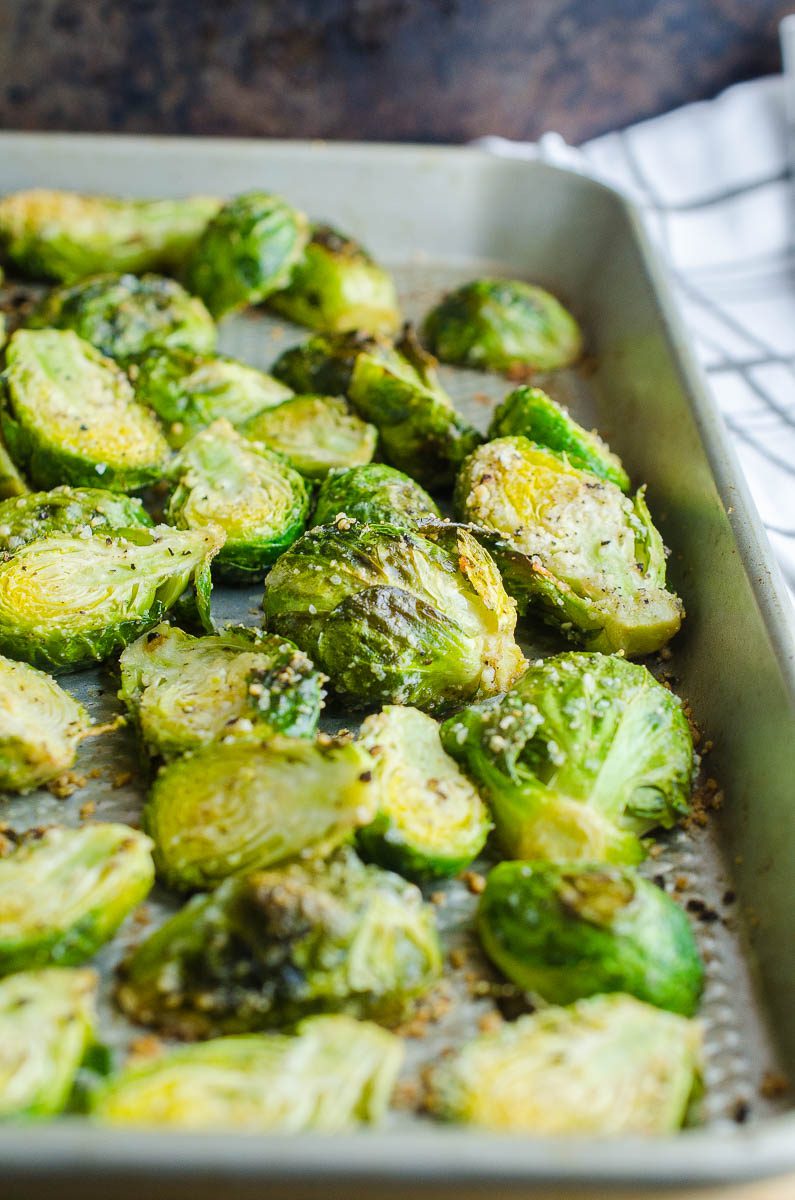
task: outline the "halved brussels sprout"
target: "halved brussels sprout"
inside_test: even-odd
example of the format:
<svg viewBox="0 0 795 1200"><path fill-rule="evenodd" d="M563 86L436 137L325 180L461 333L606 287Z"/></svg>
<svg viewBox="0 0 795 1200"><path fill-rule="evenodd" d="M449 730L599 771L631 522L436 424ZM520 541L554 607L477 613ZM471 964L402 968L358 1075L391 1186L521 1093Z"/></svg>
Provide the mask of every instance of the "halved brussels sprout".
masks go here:
<svg viewBox="0 0 795 1200"><path fill-rule="evenodd" d="M376 338L368 334L352 331L344 334L317 334L306 341L284 351L272 366L272 374L297 394L318 394L331 395L346 394L349 389L354 366L359 353L378 346L388 347L390 343L385 339Z"/></svg>
<svg viewBox="0 0 795 1200"><path fill-rule="evenodd" d="M191 585L196 588L199 611L209 625L210 561L224 540L220 530L180 531L161 526L90 537L56 534L28 543L0 564L0 652L44 668L75 668L104 660L157 623Z"/></svg>
<svg viewBox="0 0 795 1200"><path fill-rule="evenodd" d="M48 1117L60 1112L69 1100L78 1070L94 1043L96 975L93 970L52 968L15 974L0 982L0 1120Z"/></svg>
<svg viewBox="0 0 795 1200"><path fill-rule="evenodd" d="M431 1069L429 1107L444 1119L475 1124L497 1131L546 1135L661 1135L674 1132L684 1123L692 1097L698 1092L701 1055L701 1033L699 1023L654 1008L630 997L616 994L585 999L568 1007L551 1007L503 1025L498 1031L476 1037L453 1056Z"/></svg>
<svg viewBox="0 0 795 1200"><path fill-rule="evenodd" d="M482 945L491 960L517 985L553 1004L565 1004L596 993L623 992L654 1005L690 1017L696 1012L703 983L703 967L686 913L659 888L639 877L633 869L590 864L557 864L546 862L503 862L490 871L479 908L478 929Z"/></svg>
<svg viewBox="0 0 795 1200"><path fill-rule="evenodd" d="M194 1129L292 1133L304 1131L335 1133L380 1121L385 1113L404 1055L402 1041L382 1028L339 1015L305 1019L293 1035L277 1034L226 1037L179 1049L152 1062L130 1067L114 1078L92 1098L93 1116L106 1123Z"/></svg>
<svg viewBox="0 0 795 1200"><path fill-rule="evenodd" d="M617 487L569 464L560 456L519 436L492 440L473 453L463 467L456 485L456 507L461 519L499 533L510 547L528 559L525 586L516 599L532 604L547 622L590 649L644 656L660 648L679 630L684 612L680 599L665 588L665 548L646 507L644 487L630 500Z"/></svg>
<svg viewBox="0 0 795 1200"><path fill-rule="evenodd" d="M273 373L298 392L345 392L359 415L378 429L384 455L389 462L436 490L451 484L458 466L483 439L454 409L451 400L440 386L435 370L435 360L421 348L409 327L395 346L386 338L364 337L358 334L320 335L286 352L273 366Z"/></svg>
<svg viewBox="0 0 795 1200"><path fill-rule="evenodd" d="M200 298L190 295L176 280L152 273L139 276L128 274L104 274L91 277L75 284L54 288L39 304L28 322L34 328L50 327L72 330L110 357L124 361L154 348L181 349L200 354L211 354L215 348L218 330Z"/></svg>
<svg viewBox="0 0 795 1200"><path fill-rule="evenodd" d="M532 664L510 693L469 707L446 721L441 730L443 747L472 778L491 805L501 846L510 858L633 863L645 857L640 837L656 827L671 828L688 810L694 763L692 737L679 699L655 680L646 668L618 657L584 653L564 653Z"/></svg>
<svg viewBox="0 0 795 1200"><path fill-rule="evenodd" d="M214 744L168 764L158 774L145 808L145 826L155 842L157 868L168 883L182 890L214 885L227 877L278 864L303 855L328 853L375 816L375 799L370 780L371 757L358 744L321 737L317 742L275 735L266 744Z"/></svg>
<svg viewBox="0 0 795 1200"><path fill-rule="evenodd" d="M89 824L79 828L52 827L41 836L30 834L9 854L0 859L0 975L50 964L64 966L82 964L110 939L127 916L148 895L155 878L149 838L124 824Z"/></svg>
<svg viewBox="0 0 795 1200"><path fill-rule="evenodd" d="M46 488L62 483L87 486L100 482L111 491L134 490L156 481L162 474L170 449L152 412L135 401L133 390L122 369L70 330L17 330L8 346L3 376L4 400L0 415L3 435L15 459L36 485Z"/></svg>
<svg viewBox="0 0 795 1200"><path fill-rule="evenodd" d="M374 758L373 779L379 808L375 820L358 832L358 844L365 856L410 878L420 880L452 875L470 864L483 848L491 825L487 810L474 787L442 749L438 726L432 718L412 707L389 706L367 718L361 727L360 740Z"/></svg>
<svg viewBox="0 0 795 1200"><path fill-rule="evenodd" d="M6 498L22 496L27 493L29 489L26 483L12 459L2 437L0 427L0 501Z"/></svg>
<svg viewBox="0 0 795 1200"><path fill-rule="evenodd" d="M366 465L331 471L318 491L313 520L316 525L332 523L340 513L366 524L390 524L397 527L414 528L421 520L440 517L438 506L417 482L397 469L381 463L367 463Z"/></svg>
<svg viewBox="0 0 795 1200"><path fill-rule="evenodd" d="M612 452L595 431L589 432L577 423L565 409L540 388L521 386L508 394L494 412L487 435L493 439L516 435L524 436L531 441L565 456L567 462L613 483L624 492L630 491L631 481L618 456Z"/></svg>
<svg viewBox="0 0 795 1200"><path fill-rule="evenodd" d="M50 677L25 663L16 662L0 656L0 791L27 792L57 776L74 764L78 745L91 724L86 710Z"/></svg>
<svg viewBox="0 0 795 1200"><path fill-rule="evenodd" d="M216 561L219 574L229 581L243 583L261 579L267 567L299 537L305 526L310 506L309 495L301 475L279 455L262 445L253 443L234 429L228 421L221 419L194 436L181 451L172 471L179 481L168 503L167 520L181 529L221 528L227 537Z"/></svg>
<svg viewBox="0 0 795 1200"><path fill-rule="evenodd" d="M327 225L316 225L302 256L292 271L288 287L270 296L269 306L296 323L330 332L362 331L370 333L393 333L400 327L401 319L395 285L386 270L377 264L358 242Z"/></svg>
<svg viewBox="0 0 795 1200"><path fill-rule="evenodd" d="M29 276L53 278L68 283L105 271L139 272L177 267L184 259L221 203L205 195L176 200L137 200L53 190L35 189L11 193L0 200L0 251L5 259Z"/></svg>
<svg viewBox="0 0 795 1200"><path fill-rule="evenodd" d="M259 303L289 283L292 270L299 261L309 239L309 226L306 216L278 197L262 191L251 191L229 200L206 227L186 265L186 279L191 291L202 298L216 319L231 311Z"/></svg>
<svg viewBox="0 0 795 1200"><path fill-rule="evenodd" d="M54 533L81 534L85 537L95 533L107 531L111 532L138 527L149 528L154 523L139 499L98 488L74 488L63 486L49 491L29 493L0 502L0 552L11 552L30 542Z"/></svg>
<svg viewBox="0 0 795 1200"><path fill-rule="evenodd" d="M395 874L362 863L349 848L327 862L315 860L276 871L263 871L226 881L211 894L197 896L131 953L121 966L117 998L123 1010L135 1020L183 1038L201 1038L221 1032L246 1032L287 1024L314 1012L339 1012L395 1024L404 1018L413 999L428 989L441 973L441 958L433 908L424 903L419 889Z"/></svg>
<svg viewBox="0 0 795 1200"><path fill-rule="evenodd" d="M275 564L266 581L264 605L268 627L296 642L330 678L336 691L356 706L390 702L408 704L434 711L507 689L522 670L525 661L514 640L515 606L504 591L494 562L467 530L440 525L433 542L415 532L386 525L364 525L342 516L335 523L310 530Z"/></svg>
<svg viewBox="0 0 795 1200"><path fill-rule="evenodd" d="M500 371L513 377L570 366L580 358L583 350L582 332L575 319L553 295L542 288L521 281L500 279L484 279L470 282L450 293L426 316L423 326L423 337L431 349L442 361L484 370Z"/></svg>
<svg viewBox="0 0 795 1200"><path fill-rule="evenodd" d="M323 676L316 672L308 658L290 642L257 629L240 626L227 628L217 635L198 638L163 623L126 648L120 657L121 683L120 698L126 703L149 754L166 760L216 741L258 741L274 732L307 737L314 735L323 701Z"/></svg>
<svg viewBox="0 0 795 1200"><path fill-rule="evenodd" d="M153 409L164 425L169 445L179 449L195 434L219 418L225 417L234 425L239 425L264 409L280 404L292 395L292 391L273 377L247 364L225 356L193 353L183 350L152 350L127 364L127 371L139 401Z"/></svg>
<svg viewBox="0 0 795 1200"><path fill-rule="evenodd" d="M375 453L378 436L377 429L357 416L344 398L316 395L301 395L287 400L275 407L260 412L241 427L241 432L252 441L259 442L285 455L302 474L312 479L324 479L330 470L336 467L349 467L369 463Z"/></svg>

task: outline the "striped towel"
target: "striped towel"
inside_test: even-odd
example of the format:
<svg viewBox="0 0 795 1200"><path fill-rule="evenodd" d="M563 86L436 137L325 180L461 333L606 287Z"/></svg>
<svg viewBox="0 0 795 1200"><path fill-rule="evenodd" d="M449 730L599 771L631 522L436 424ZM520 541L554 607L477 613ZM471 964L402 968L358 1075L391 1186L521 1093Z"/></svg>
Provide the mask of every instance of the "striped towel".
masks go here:
<svg viewBox="0 0 795 1200"><path fill-rule="evenodd" d="M734 86L712 101L693 104L618 132L606 134L575 150L554 134L545 135L538 147L489 137L479 144L506 156L540 156L600 177L632 197L645 214L650 233L668 263L685 320L789 586L795 590L795 241L791 227L795 208L790 178L784 79L772 77Z"/></svg>

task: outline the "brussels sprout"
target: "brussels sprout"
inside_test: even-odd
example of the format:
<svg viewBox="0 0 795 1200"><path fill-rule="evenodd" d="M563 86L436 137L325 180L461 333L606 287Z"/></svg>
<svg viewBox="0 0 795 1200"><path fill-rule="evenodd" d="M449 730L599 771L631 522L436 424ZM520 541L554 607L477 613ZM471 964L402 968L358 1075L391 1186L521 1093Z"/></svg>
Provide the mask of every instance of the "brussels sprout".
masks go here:
<svg viewBox="0 0 795 1200"><path fill-rule="evenodd" d="M197 638L163 623L126 648L120 657L121 683L120 698L126 703L149 753L166 759L220 740L261 740L273 731L295 736L314 736L323 700L323 676L316 672L307 657L291 643L257 629L240 626L228 628L218 635Z"/></svg>
<svg viewBox="0 0 795 1200"><path fill-rule="evenodd" d="M274 364L273 373L298 392L345 392L359 415L376 426L380 435L384 456L394 465L433 488L443 488L452 482L457 468L482 439L480 434L465 422L439 384L435 370L435 361L422 350L409 328L395 347L385 339L354 334L320 335L287 352Z"/></svg>
<svg viewBox="0 0 795 1200"><path fill-rule="evenodd" d="M217 743L168 764L157 776L145 809L145 826L155 842L157 868L169 884L183 890L211 886L230 875L237 875L278 864L303 855L328 853L375 816L375 799L370 780L371 757L359 745L323 737L317 742L275 735L265 744Z"/></svg>
<svg viewBox="0 0 795 1200"><path fill-rule="evenodd" d="M516 616L513 602L507 597L493 562L468 531L441 526L435 541L389 525L364 525L342 516L335 523L309 530L276 564L267 577L264 602L268 628L295 641L330 678L336 691L356 706L390 702L408 704L434 711L507 689L526 664L513 636Z"/></svg>
<svg viewBox="0 0 795 1200"><path fill-rule="evenodd" d="M94 1000L97 978L93 970L51 968L15 974L0 982L0 1120L48 1117L60 1112L69 1100L78 1070L94 1042Z"/></svg>
<svg viewBox="0 0 795 1200"><path fill-rule="evenodd" d="M499 371L514 377L570 366L580 358L583 348L582 332L574 318L553 295L541 288L524 282L500 279L484 279L468 283L447 295L427 316L423 325L423 337L433 352L443 361L477 369Z"/></svg>
<svg viewBox="0 0 795 1200"><path fill-rule="evenodd" d="M224 540L218 529L184 532L162 526L151 529L130 529L112 536L53 535L28 543L0 564L0 652L44 668L75 668L102 661L159 622L192 583L197 589L199 611L209 625L209 562Z"/></svg>
<svg viewBox="0 0 795 1200"><path fill-rule="evenodd" d="M69 283L103 271L135 272L173 268L182 262L217 209L220 201L201 195L178 200L136 200L40 189L11 193L0 200L0 249L4 258L27 275L52 278Z"/></svg>
<svg viewBox="0 0 795 1200"><path fill-rule="evenodd" d="M490 872L479 908L478 926L481 942L490 959L517 985L553 1004L564 1004L597 993L621 991L654 1005L689 1017L696 1012L703 982L703 969L690 924L683 910L659 888L639 877L633 869L589 864L556 864L545 862L503 862Z"/></svg>
<svg viewBox="0 0 795 1200"><path fill-rule="evenodd" d="M397 1024L406 1014L413 999L428 989L441 972L441 957L432 906L424 904L419 890L396 874L363 864L349 848L326 863L317 860L227 880L212 893L197 896L134 950L121 966L117 998L123 1010L135 1020L183 1038L201 1038L221 1032L246 1032L287 1024L311 1013L336 1012Z"/></svg>
<svg viewBox="0 0 795 1200"><path fill-rule="evenodd" d="M316 395L301 395L285 401L276 407L261 412L241 426L241 432L251 440L262 443L285 455L302 474L312 479L323 479L332 468L354 466L369 463L375 452L378 436L376 428L356 416L344 398Z"/></svg>
<svg viewBox="0 0 795 1200"><path fill-rule="evenodd" d="M521 437L498 438L477 450L465 463L456 486L456 508L462 519L499 533L510 548L526 557L525 586L516 599L537 608L544 619L590 649L641 655L660 649L678 630L684 613L680 599L665 588L665 548L646 507L644 487L633 498L625 497L615 485L572 466L560 456Z"/></svg>
<svg viewBox="0 0 795 1200"><path fill-rule="evenodd" d="M412 707L388 706L379 713L369 716L362 725L360 740L374 758L373 776L378 806L376 820L358 832L358 844L365 856L410 878L420 880L452 875L467 866L482 850L491 826L487 811L474 787L441 748L438 726L432 718Z"/></svg>
<svg viewBox="0 0 795 1200"><path fill-rule="evenodd" d="M355 362L360 352L382 347L385 353L390 345L388 341L357 332L340 334L318 334L308 340L285 351L272 366L272 374L297 394L320 394L331 395L346 394L349 389Z"/></svg>
<svg viewBox="0 0 795 1200"><path fill-rule="evenodd" d="M124 824L89 824L80 828L52 827L41 836L29 834L17 848L0 860L0 975L43 965L77 965L86 961L110 938L133 909L147 896L155 878L149 838Z"/></svg>
<svg viewBox="0 0 795 1200"><path fill-rule="evenodd" d="M186 277L189 288L204 300L214 317L218 318L231 311L259 303L288 284L294 267L299 261L310 237L307 217L280 198L262 191L250 191L227 202L205 229L186 265Z"/></svg>
<svg viewBox="0 0 795 1200"><path fill-rule="evenodd" d="M97 532L115 531L139 527L151 527L153 523L140 500L122 494L96 488L74 488L63 486L50 491L30 493L0 502L0 552L11 552L30 542L54 533L81 534L86 537Z"/></svg>
<svg viewBox="0 0 795 1200"><path fill-rule="evenodd" d="M196 433L205 428L218 418L225 417L234 425L239 425L262 410L280 404L292 395L292 391L273 377L245 363L220 355L197 355L184 350L152 350L127 364L127 370L139 401L153 409L165 426L167 439L172 447L180 448Z"/></svg>
<svg viewBox="0 0 795 1200"><path fill-rule="evenodd" d="M501 846L510 858L635 863L645 855L640 837L656 827L669 828L687 812L694 766L692 738L679 699L655 680L646 668L618 657L584 653L565 653L531 664L515 688L501 697L471 706L446 721L441 730L443 747L469 774L491 805Z"/></svg>
<svg viewBox="0 0 795 1200"><path fill-rule="evenodd" d="M451 1058L441 1062L431 1070L429 1107L444 1119L475 1124L497 1131L547 1135L572 1134L664 1134L676 1131L685 1120L691 1099L698 1090L701 1055L701 1032L698 1023L652 1007L628 996L616 994L585 999L568 1007L551 1007L503 1025L498 1031L476 1037Z"/></svg>
<svg viewBox="0 0 795 1200"><path fill-rule="evenodd" d="M0 791L27 792L57 776L74 764L78 744L85 735L90 723L86 710L47 675L24 663L16 662L0 656Z"/></svg>
<svg viewBox="0 0 795 1200"><path fill-rule="evenodd" d="M95 1094L92 1103L93 1114L102 1122L215 1130L222 1129L291 1133L309 1130L333 1134L380 1121L385 1113L404 1056L403 1045L397 1037L373 1024L341 1016L313 1017L301 1022L295 1035L274 1034L226 1037L180 1049L154 1061L128 1068Z"/></svg>
<svg viewBox="0 0 795 1200"><path fill-rule="evenodd" d="M611 482L625 492L630 491L631 481L620 460L595 432L589 432L577 423L566 410L540 388L521 386L510 393L494 412L489 429L489 437L495 439L507 436L520 435L539 445L561 454L572 465Z"/></svg>
<svg viewBox="0 0 795 1200"><path fill-rule="evenodd" d="M401 319L395 286L389 274L373 260L358 242L326 225L316 225L302 256L292 272L288 287L270 296L269 306L296 323L329 332L363 331L370 333L393 333L399 328Z"/></svg>
<svg viewBox="0 0 795 1200"><path fill-rule="evenodd" d="M407 475L385 464L371 463L364 465L330 472L318 493L313 519L316 525L332 523L338 515L343 514L364 523L385 524L408 528L415 527L421 520L440 517L439 511L434 501L422 487Z"/></svg>
<svg viewBox="0 0 795 1200"><path fill-rule="evenodd" d="M135 490L159 479L170 449L152 412L136 402L128 379L116 364L70 330L17 330L6 352L6 368L3 374L4 402L0 417L3 435L13 455L35 484L47 488L62 483L89 486L100 481L111 490Z"/></svg>
<svg viewBox="0 0 795 1200"><path fill-rule="evenodd" d="M0 501L6 498L22 496L28 492L28 486L10 456L1 435L0 437Z"/></svg>
<svg viewBox="0 0 795 1200"><path fill-rule="evenodd" d="M266 569L303 532L310 507L309 495L302 477L279 455L237 433L228 421L221 419L193 437L181 451L173 469L179 481L169 501L166 515L169 522L183 529L222 528L227 536L216 562L219 575L231 582L244 583L262 578Z"/></svg>
<svg viewBox="0 0 795 1200"><path fill-rule="evenodd" d="M217 333L214 322L201 300L191 295L175 280L159 275L103 274L91 277L73 285L54 288L37 307L28 323L32 328L51 327L72 330L110 357L123 361L155 348L181 349L200 354L211 354L215 348Z"/></svg>

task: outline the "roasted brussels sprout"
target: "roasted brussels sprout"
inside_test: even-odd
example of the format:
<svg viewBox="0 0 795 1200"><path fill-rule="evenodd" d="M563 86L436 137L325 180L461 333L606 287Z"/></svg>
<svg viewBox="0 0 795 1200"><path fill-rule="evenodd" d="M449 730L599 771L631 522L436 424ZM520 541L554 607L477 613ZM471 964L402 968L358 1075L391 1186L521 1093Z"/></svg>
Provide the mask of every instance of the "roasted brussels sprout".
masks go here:
<svg viewBox="0 0 795 1200"><path fill-rule="evenodd" d="M152 350L127 364L127 370L139 401L153 409L164 425L169 445L179 449L195 434L219 418L225 417L234 425L239 425L263 410L282 403L292 395L292 391L273 377L245 363L220 355L199 355L183 350Z"/></svg>
<svg viewBox="0 0 795 1200"><path fill-rule="evenodd" d="M28 543L0 564L0 652L47 669L79 667L102 661L159 622L191 584L196 588L198 609L209 626L210 561L224 539L219 530L179 531L162 525L151 530L143 528L105 536L53 535Z"/></svg>
<svg viewBox="0 0 795 1200"><path fill-rule="evenodd" d="M67 693L50 677L25 663L16 662L0 656L0 791L26 792L57 776L74 764L78 745L89 727L89 718L84 708Z"/></svg>
<svg viewBox="0 0 795 1200"><path fill-rule="evenodd" d="M457 413L437 380L434 360L422 350L409 329L395 347L387 339L354 335L319 335L303 345L287 351L274 365L273 373L298 392L345 392L359 415L378 429L385 459L435 490L452 484L457 468L483 438Z"/></svg>
<svg viewBox="0 0 795 1200"><path fill-rule="evenodd" d="M655 680L646 668L613 655L564 653L532 664L511 692L460 711L441 726L443 748L462 765L491 805L499 838L507 856L525 859L633 863L645 856L640 837L656 827L669 828L687 812L694 766L692 738L679 699Z"/></svg>
<svg viewBox="0 0 795 1200"><path fill-rule="evenodd" d="M422 487L407 475L387 465L379 463L369 463L365 465L331 471L318 492L313 519L315 524L330 524L340 513L361 522L375 524L387 523L399 527L414 528L420 520L439 517L439 511L434 501Z"/></svg>
<svg viewBox="0 0 795 1200"><path fill-rule="evenodd" d="M315 731L323 699L323 676L316 672L307 657L291 643L257 629L238 626L208 637L195 637L163 623L126 648L120 657L121 683L120 698L126 703L149 754L166 760L216 741L259 741L273 732L312 737Z"/></svg>
<svg viewBox="0 0 795 1200"><path fill-rule="evenodd" d="M45 488L63 483L86 487L99 482L112 491L135 490L159 479L170 449L152 412L135 401L133 390L120 367L70 330L18 330L13 336L6 353L6 367L2 377L4 392L0 426L13 457L35 484Z"/></svg>
<svg viewBox="0 0 795 1200"><path fill-rule="evenodd" d="M28 487L26 483L12 459L2 437L0 427L0 501L6 498L22 496L28 492Z"/></svg>
<svg viewBox="0 0 795 1200"><path fill-rule="evenodd" d="M483 849L491 824L488 813L475 788L442 749L437 724L431 717L412 707L388 706L379 713L369 716L362 725L360 740L374 758L373 777L379 811L374 821L358 832L358 845L366 857L416 880L452 875L468 865Z"/></svg>
<svg viewBox="0 0 795 1200"><path fill-rule="evenodd" d="M335 395L348 393L356 359L363 350L382 348L385 353L390 344L387 340L356 332L342 334L319 334L300 344L289 348L281 354L272 367L272 374L297 394L314 394Z"/></svg>
<svg viewBox="0 0 795 1200"><path fill-rule="evenodd" d="M233 310L259 303L288 284L293 269L299 261L309 239L309 228L306 216L278 197L262 191L253 191L238 196L227 202L207 226L189 258L186 267L187 283L192 292L201 297L216 319Z"/></svg>
<svg viewBox="0 0 795 1200"><path fill-rule="evenodd" d="M316 742L275 735L265 744L215 744L167 764L158 774L145 808L145 826L155 842L157 868L168 883L183 890L212 886L224 878L279 864L302 855L327 853L351 836L356 828L368 823L375 814L375 799L370 780L370 754L352 742L337 741L324 736Z"/></svg>
<svg viewBox="0 0 795 1200"><path fill-rule="evenodd" d="M124 824L89 824L80 828L52 827L41 836L27 835L15 849L0 860L0 975L46 965L77 965L86 961L110 938L133 909L147 896L155 878L149 838Z"/></svg>
<svg viewBox="0 0 795 1200"><path fill-rule="evenodd" d="M525 661L514 639L515 607L505 593L494 563L466 529L440 527L435 541L389 525L364 525L342 516L335 523L309 530L276 564L267 578L264 603L268 628L295 641L330 678L336 692L358 707L391 701L435 711L507 689L521 671Z"/></svg>
<svg viewBox="0 0 795 1200"><path fill-rule="evenodd" d="M203 195L177 200L139 200L39 189L7 194L0 202L0 251L4 259L29 276L58 279L68 284L103 271L136 272L174 268L182 262L219 206L219 201Z"/></svg>
<svg viewBox="0 0 795 1200"><path fill-rule="evenodd" d="M493 1130L546 1135L667 1134L681 1127L699 1083L701 1035L698 1023L652 1007L625 995L597 996L566 1007L547 1008L502 1026L498 1031L476 1037L453 1056L432 1069L429 1107L444 1119L476 1124Z"/></svg>
<svg viewBox="0 0 795 1200"><path fill-rule="evenodd" d="M401 319L395 285L387 272L375 262L358 242L326 225L316 225L302 256L291 273L289 286L269 297L269 306L296 323L329 332L363 331L369 333L393 333L399 328Z"/></svg>
<svg viewBox="0 0 795 1200"><path fill-rule="evenodd" d="M121 967L117 998L123 1010L135 1020L183 1038L201 1038L221 1032L245 1032L287 1024L314 1012L339 1012L395 1024L405 1016L411 1001L436 981L442 966L433 908L425 904L418 889L395 874L362 863L349 848L326 863L316 860L227 880L211 894L197 896L131 953Z"/></svg>
<svg viewBox="0 0 795 1200"><path fill-rule="evenodd" d="M461 519L500 533L509 547L528 559L524 590L515 598L538 609L543 618L589 649L643 656L660 648L678 631L684 613L680 599L665 588L665 549L648 511L643 487L630 500L613 484L574 467L554 452L534 445L524 437L507 437L490 442L473 453L462 468L456 487L456 507Z"/></svg>
<svg viewBox="0 0 795 1200"><path fill-rule="evenodd" d="M49 969L15 974L0 982L0 1120L49 1117L61 1111L69 1100L78 1070L94 1043L96 975L91 969Z"/></svg>
<svg viewBox="0 0 795 1200"><path fill-rule="evenodd" d="M443 361L477 369L499 371L514 377L570 366L580 358L583 348L582 332L574 318L553 295L541 288L521 281L498 279L485 279L471 282L450 293L427 315L422 330L424 339L434 353Z"/></svg>
<svg viewBox="0 0 795 1200"><path fill-rule="evenodd" d="M334 467L349 467L369 463L375 452L378 435L375 427L365 422L354 413L344 398L315 395L301 395L287 400L278 406L261 412L241 426L241 432L252 441L262 443L286 456L297 470L310 479L323 479Z"/></svg>
<svg viewBox="0 0 795 1200"><path fill-rule="evenodd" d="M151 527L153 523L140 500L123 494L96 488L74 488L63 486L50 491L30 493L0 502L0 552L11 552L30 542L54 533L81 534L86 537L97 532L111 532L138 527Z"/></svg>
<svg viewBox="0 0 795 1200"><path fill-rule="evenodd" d="M51 327L72 330L110 357L124 361L154 348L181 349L200 354L211 354L215 348L217 333L214 322L201 300L191 295L175 280L159 275L103 274L88 278L78 283L53 289L35 310L28 323L34 328Z"/></svg>
<svg viewBox="0 0 795 1200"><path fill-rule="evenodd" d="M234 429L227 420L219 420L192 438L181 451L172 471L179 481L168 503L167 520L181 529L222 528L227 537L216 561L219 575L231 582L243 583L263 578L266 568L298 538L304 529L310 506L309 495L301 475L279 455L262 445L253 443Z"/></svg>
<svg viewBox="0 0 795 1200"><path fill-rule="evenodd" d="M521 386L510 393L494 412L489 429L489 437L495 439L508 436L520 435L539 445L565 456L566 461L574 466L611 482L625 492L630 491L631 481L620 460L595 432L589 432L577 423L565 409L540 388Z"/></svg>
<svg viewBox="0 0 795 1200"><path fill-rule="evenodd" d="M172 1051L163 1058L127 1068L93 1096L93 1115L105 1123L196 1129L294 1133L308 1130L326 1133L340 1132L380 1121L386 1110L405 1051L399 1038L373 1024L341 1016L313 1017L300 1023L295 1035L276 1034L226 1037Z"/></svg>
<svg viewBox="0 0 795 1200"><path fill-rule="evenodd" d="M479 908L478 923L479 936L489 958L517 985L553 1004L565 1004L596 993L623 992L654 1005L689 1017L696 1012L703 982L703 968L689 921L683 910L659 888L639 877L633 869L589 864L557 864L545 862L503 862L490 871Z"/></svg>

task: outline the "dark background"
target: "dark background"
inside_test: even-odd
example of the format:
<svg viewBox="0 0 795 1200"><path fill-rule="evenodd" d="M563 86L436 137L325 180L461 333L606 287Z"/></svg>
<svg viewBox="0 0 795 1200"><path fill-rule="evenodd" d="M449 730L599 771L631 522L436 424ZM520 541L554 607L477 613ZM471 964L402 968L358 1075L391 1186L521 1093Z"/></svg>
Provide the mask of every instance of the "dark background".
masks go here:
<svg viewBox="0 0 795 1200"><path fill-rule="evenodd" d="M29 0L0 0L0 126L4 128L397 140L462 141L488 132L530 139L553 127L575 142L692 100L711 96L730 83L779 69L777 22L795 7L795 0L419 0Z"/></svg>

